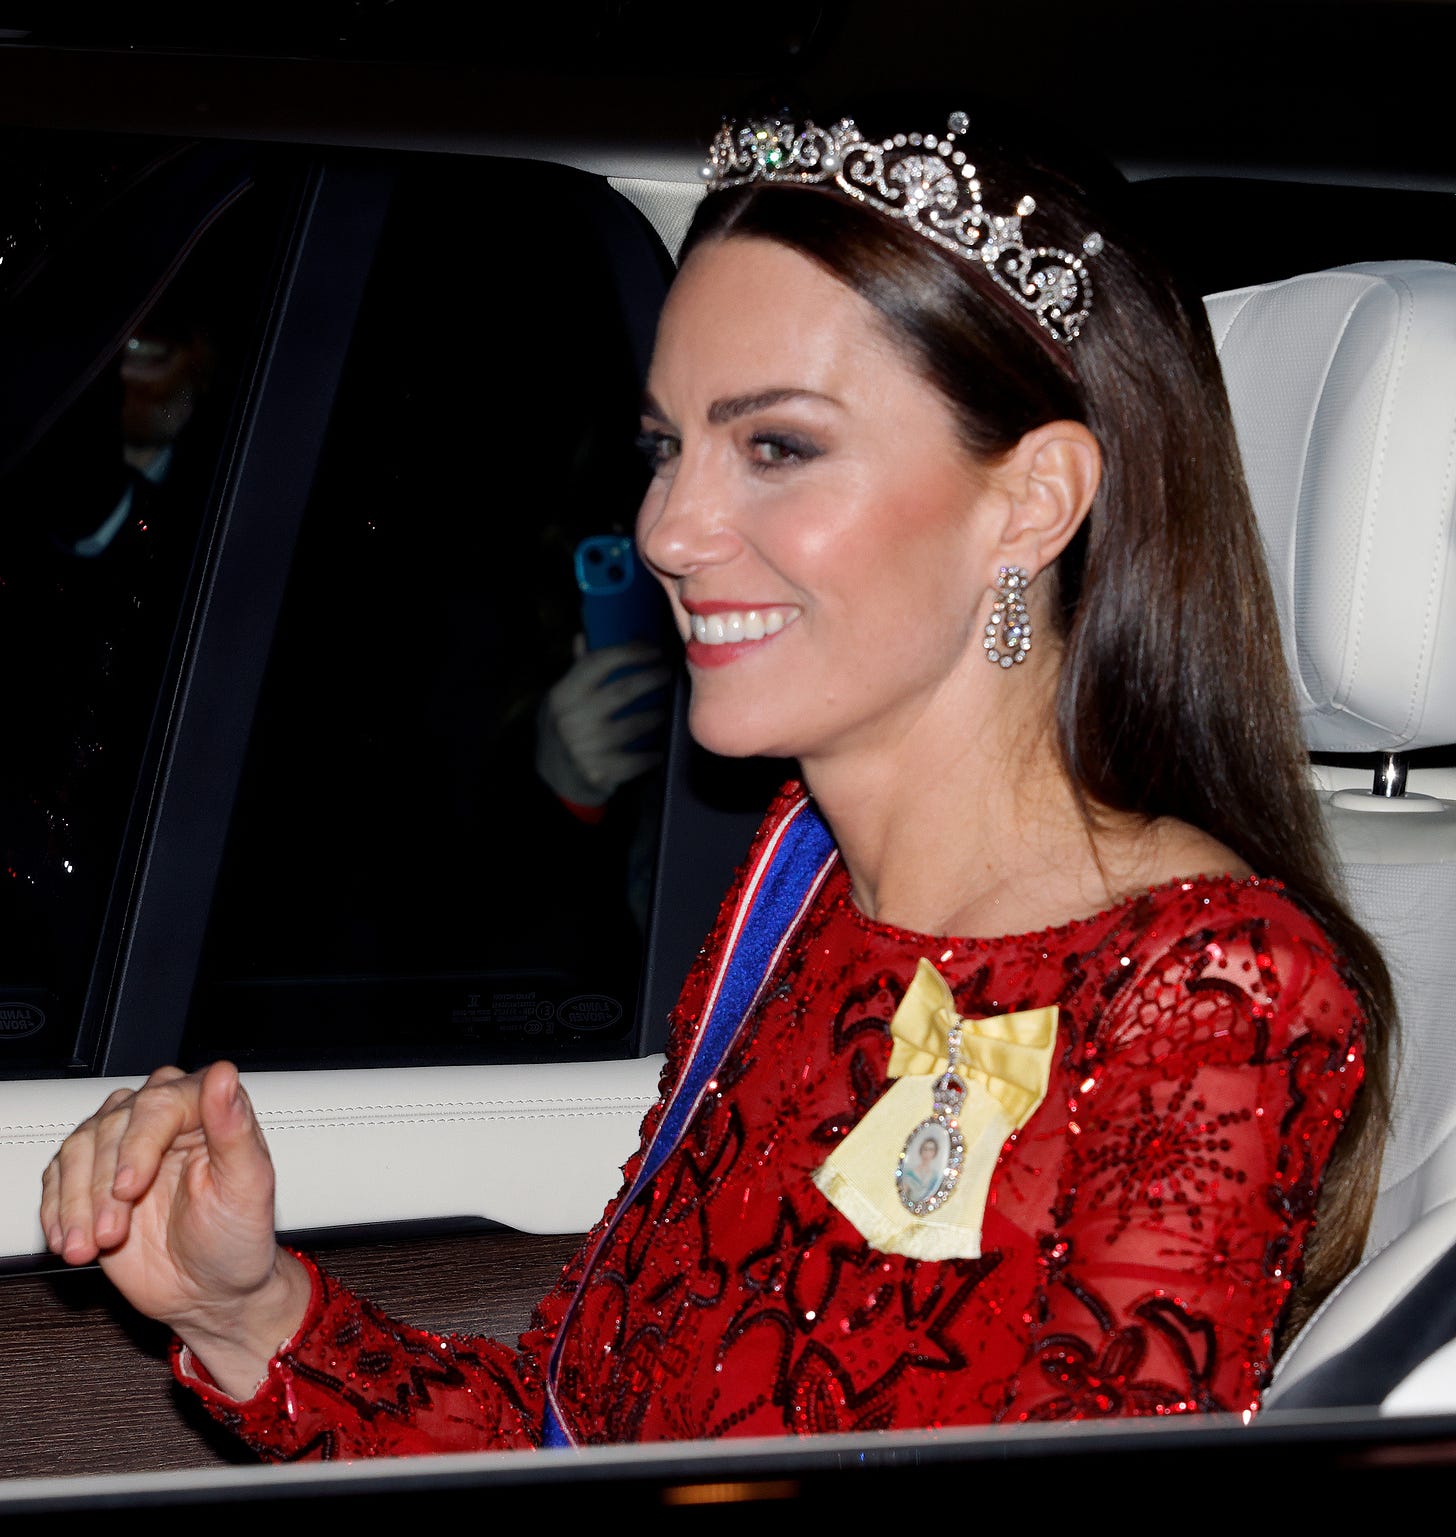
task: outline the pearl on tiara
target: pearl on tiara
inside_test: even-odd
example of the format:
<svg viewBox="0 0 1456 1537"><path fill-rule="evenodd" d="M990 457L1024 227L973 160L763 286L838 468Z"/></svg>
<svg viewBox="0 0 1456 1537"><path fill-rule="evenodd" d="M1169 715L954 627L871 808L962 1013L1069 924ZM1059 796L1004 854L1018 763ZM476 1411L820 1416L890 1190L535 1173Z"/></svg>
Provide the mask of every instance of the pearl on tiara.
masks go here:
<svg viewBox="0 0 1456 1537"><path fill-rule="evenodd" d="M849 117L824 130L807 119L801 126L778 118L723 124L711 144L700 174L711 191L757 181L823 185L902 221L925 238L963 258L978 263L1002 293L1019 306L1057 341L1067 345L1077 337L1091 310L1092 282L1084 257L1096 257L1103 249L1102 235L1092 232L1083 237L1080 254L1055 247L1030 245L1022 234L1021 221L1036 212L1035 198L1022 196L1011 215L992 214L983 206L976 168L955 141L970 129L966 113L953 112L944 133L898 133L879 141L868 141Z"/></svg>

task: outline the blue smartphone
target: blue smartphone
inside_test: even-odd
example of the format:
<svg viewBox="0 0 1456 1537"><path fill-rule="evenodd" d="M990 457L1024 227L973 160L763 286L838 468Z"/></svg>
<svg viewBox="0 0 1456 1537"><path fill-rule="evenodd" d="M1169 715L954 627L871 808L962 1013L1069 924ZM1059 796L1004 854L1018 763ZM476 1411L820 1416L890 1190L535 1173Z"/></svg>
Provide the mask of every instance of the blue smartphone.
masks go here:
<svg viewBox="0 0 1456 1537"><path fill-rule="evenodd" d="M599 535L586 537L576 546L574 561L577 584L581 592L582 625L589 651L637 640L665 644L666 603L657 581L643 568L629 535Z"/></svg>
<svg viewBox="0 0 1456 1537"><path fill-rule="evenodd" d="M581 595L582 627L588 651L635 641L644 641L667 650L673 635L668 604L659 583L640 563L630 535L592 535L579 542L574 553L575 576ZM656 688L617 713L625 715L664 704L665 692Z"/></svg>

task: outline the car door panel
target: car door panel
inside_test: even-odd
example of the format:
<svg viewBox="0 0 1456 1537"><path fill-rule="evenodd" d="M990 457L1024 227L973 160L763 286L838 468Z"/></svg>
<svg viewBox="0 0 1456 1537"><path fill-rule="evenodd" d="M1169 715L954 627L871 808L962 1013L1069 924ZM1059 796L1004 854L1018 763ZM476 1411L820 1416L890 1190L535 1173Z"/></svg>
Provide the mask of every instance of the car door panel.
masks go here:
<svg viewBox="0 0 1456 1537"><path fill-rule="evenodd" d="M5 1364L0 1476L8 1479L208 1468L253 1461L172 1379L167 1359L169 1333L123 1306L98 1267L41 1274L0 1274L0 1358ZM333 1275L374 1300L393 1317L439 1330L513 1341L527 1325L533 1304L549 1290L580 1243L580 1235L526 1235L500 1230L315 1242L310 1251Z"/></svg>
<svg viewBox="0 0 1456 1537"><path fill-rule="evenodd" d="M529 1233L578 1232L590 1227L619 1186L619 1169L635 1149L640 1122L655 1098L662 1057L595 1062L435 1068L254 1073L243 1078L272 1151L277 1172L277 1223L284 1232L325 1232L332 1228L414 1221L488 1221ZM117 1087L135 1087L141 1080L106 1078L0 1083L0 1256L40 1255L46 1249L36 1210L41 1173L67 1130L82 1121Z"/></svg>

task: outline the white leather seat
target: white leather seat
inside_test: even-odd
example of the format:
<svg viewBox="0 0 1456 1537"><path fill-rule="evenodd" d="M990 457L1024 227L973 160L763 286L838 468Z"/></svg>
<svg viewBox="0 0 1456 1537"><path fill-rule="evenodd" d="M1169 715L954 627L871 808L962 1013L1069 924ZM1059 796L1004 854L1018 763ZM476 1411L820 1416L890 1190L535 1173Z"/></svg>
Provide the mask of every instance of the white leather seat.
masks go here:
<svg viewBox="0 0 1456 1537"><path fill-rule="evenodd" d="M1375 1406L1383 1413L1451 1412L1456 1402L1456 1200L1434 1207L1344 1280L1280 1362L1265 1406L1292 1409L1353 1405Z"/></svg>
<svg viewBox="0 0 1456 1537"><path fill-rule="evenodd" d="M1274 580L1280 622L1309 747L1315 754L1402 754L1456 741L1456 266L1412 261L1359 264L1212 296L1206 302L1229 388L1240 445ZM1413 771L1403 795L1373 794L1371 769L1317 769L1326 815L1355 914L1379 942L1392 972L1404 1036L1392 1133L1379 1174L1380 1192L1364 1264L1291 1346L1265 1402L1273 1407L1315 1372L1329 1402L1370 1402L1371 1383L1343 1386L1333 1360L1384 1317L1391 1321L1432 1270L1431 1244L1456 1245L1456 992L1456 767ZM1456 1409L1456 1373L1447 1406Z"/></svg>

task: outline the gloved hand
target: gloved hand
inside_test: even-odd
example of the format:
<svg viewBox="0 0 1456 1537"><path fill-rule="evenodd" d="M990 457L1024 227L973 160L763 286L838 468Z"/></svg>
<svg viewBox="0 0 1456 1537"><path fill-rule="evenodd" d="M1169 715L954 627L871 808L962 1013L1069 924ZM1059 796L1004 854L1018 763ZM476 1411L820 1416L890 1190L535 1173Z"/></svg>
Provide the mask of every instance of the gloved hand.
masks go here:
<svg viewBox="0 0 1456 1537"><path fill-rule="evenodd" d="M661 762L666 703L648 705L634 710L630 707L668 683L671 674L658 648L645 642L633 642L581 654L543 699L537 715L535 762L537 773L562 800L586 807L603 806L619 787Z"/></svg>

